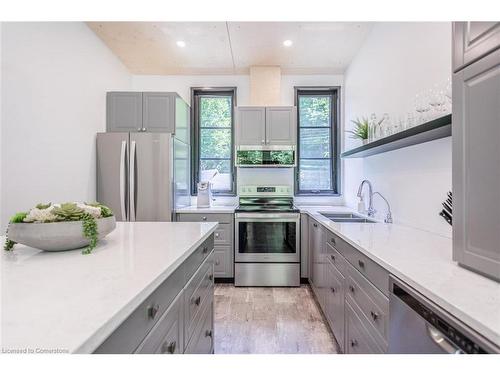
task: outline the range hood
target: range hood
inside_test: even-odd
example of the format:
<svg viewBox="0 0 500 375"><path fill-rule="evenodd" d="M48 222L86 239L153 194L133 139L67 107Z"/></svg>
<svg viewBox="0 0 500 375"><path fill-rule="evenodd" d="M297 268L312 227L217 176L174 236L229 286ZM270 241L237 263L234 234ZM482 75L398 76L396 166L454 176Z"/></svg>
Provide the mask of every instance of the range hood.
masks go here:
<svg viewBox="0 0 500 375"><path fill-rule="evenodd" d="M296 165L296 154L294 146L275 146L265 145L263 146L239 146L236 151L236 166L242 168L250 168L263 167L267 168L271 167L280 168L294 168Z"/></svg>

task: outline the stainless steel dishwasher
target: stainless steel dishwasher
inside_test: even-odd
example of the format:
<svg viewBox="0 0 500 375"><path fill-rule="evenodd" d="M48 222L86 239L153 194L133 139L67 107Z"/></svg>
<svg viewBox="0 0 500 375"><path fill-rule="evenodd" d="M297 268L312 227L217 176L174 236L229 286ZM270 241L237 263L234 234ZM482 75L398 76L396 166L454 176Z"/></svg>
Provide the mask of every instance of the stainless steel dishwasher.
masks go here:
<svg viewBox="0 0 500 375"><path fill-rule="evenodd" d="M390 282L390 308L389 341L388 352L395 354L472 354L499 353L500 349L491 343L457 319L427 299L398 279L391 277Z"/></svg>

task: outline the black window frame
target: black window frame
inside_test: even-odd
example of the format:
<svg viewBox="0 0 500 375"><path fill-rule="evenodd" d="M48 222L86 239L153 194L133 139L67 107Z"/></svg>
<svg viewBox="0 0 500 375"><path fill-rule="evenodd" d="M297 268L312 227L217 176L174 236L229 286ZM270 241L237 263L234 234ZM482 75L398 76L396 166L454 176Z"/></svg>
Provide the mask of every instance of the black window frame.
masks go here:
<svg viewBox="0 0 500 375"><path fill-rule="evenodd" d="M341 147L340 130L340 102L341 86L315 86L311 87L299 86L294 86L294 103L297 113L297 164L295 171L294 191L296 196L341 196L341 168L340 151ZM330 139L330 151L331 172L332 189L317 190L309 189L305 190L300 188L300 135L299 96L316 96L318 95L326 95L331 96Z"/></svg>
<svg viewBox="0 0 500 375"><path fill-rule="evenodd" d="M202 96L232 96L231 120L231 145L230 168L232 172L232 185L230 190L222 191L214 191L213 194L217 196L236 196L237 187L236 186L236 179L235 154L235 116L237 87L191 87L191 133L190 137L191 143L191 196L197 195L197 185L199 177L200 155L200 135L199 112L199 98Z"/></svg>

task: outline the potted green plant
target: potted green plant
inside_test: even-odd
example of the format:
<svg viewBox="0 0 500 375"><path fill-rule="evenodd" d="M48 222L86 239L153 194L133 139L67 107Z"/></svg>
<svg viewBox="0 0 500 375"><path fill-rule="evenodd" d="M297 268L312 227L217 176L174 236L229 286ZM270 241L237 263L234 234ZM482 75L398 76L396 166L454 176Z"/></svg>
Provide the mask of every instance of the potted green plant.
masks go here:
<svg viewBox="0 0 500 375"><path fill-rule="evenodd" d="M351 138L356 139L361 139L364 146L368 141L369 127L369 122L367 118L362 118L360 121L358 117L356 120L351 121L355 124L355 128L353 130L349 130L346 132L351 133Z"/></svg>

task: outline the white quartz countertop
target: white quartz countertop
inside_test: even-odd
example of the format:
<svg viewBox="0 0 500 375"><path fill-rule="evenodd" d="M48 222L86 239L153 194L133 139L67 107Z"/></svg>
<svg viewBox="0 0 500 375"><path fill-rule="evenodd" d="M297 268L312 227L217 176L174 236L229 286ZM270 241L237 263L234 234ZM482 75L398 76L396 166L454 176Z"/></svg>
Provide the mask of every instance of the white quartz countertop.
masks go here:
<svg viewBox="0 0 500 375"><path fill-rule="evenodd" d="M234 213L237 206L235 205L229 206L225 206L219 205L221 206L212 206L204 208L199 207L195 206L190 206L176 209L176 213L208 213L206 214L214 213L212 214L219 213Z"/></svg>
<svg viewBox="0 0 500 375"><path fill-rule="evenodd" d="M98 247L89 255L82 255L80 250L55 253L45 252L17 244L13 252L2 251L1 260L1 303L1 345L3 353L18 349L25 352L38 351L89 353L95 350L130 314L150 294L216 229L216 223L119 222L115 231L99 242Z"/></svg>
<svg viewBox="0 0 500 375"><path fill-rule="evenodd" d="M400 225L380 223L335 223L320 214L320 212L353 212L351 208L331 206L327 207L311 206L300 206L301 212L309 215L397 277L425 296L495 344L500 347L500 283L458 266L452 259L452 239L422 230Z"/></svg>

